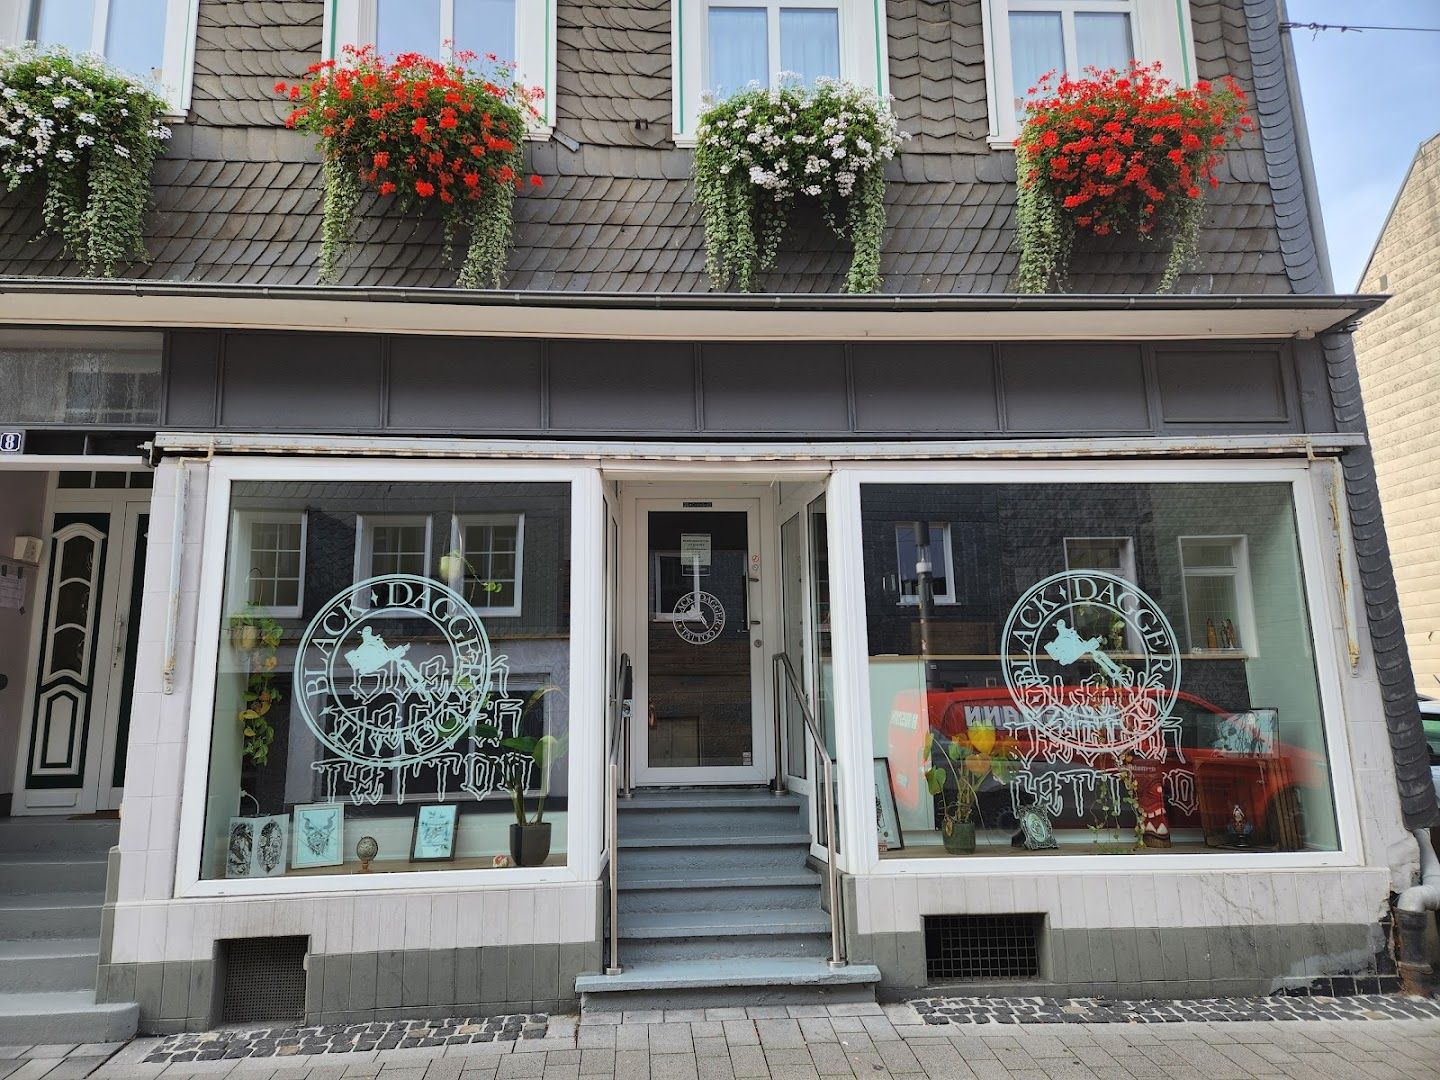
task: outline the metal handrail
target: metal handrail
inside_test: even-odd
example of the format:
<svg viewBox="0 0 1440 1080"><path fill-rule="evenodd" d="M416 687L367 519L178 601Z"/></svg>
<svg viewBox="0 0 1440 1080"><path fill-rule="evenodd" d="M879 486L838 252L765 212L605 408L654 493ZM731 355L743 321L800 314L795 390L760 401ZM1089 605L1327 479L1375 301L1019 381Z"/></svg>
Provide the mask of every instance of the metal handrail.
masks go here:
<svg viewBox="0 0 1440 1080"><path fill-rule="evenodd" d="M624 972L618 957L618 801L621 796L629 799L631 792L630 743L631 704L633 693L633 670L628 654L622 654L619 661L613 695L610 700L611 728L607 759L607 778L605 816L606 847L609 859L608 874L609 914L609 958L605 971L607 975L618 975Z"/></svg>
<svg viewBox="0 0 1440 1080"><path fill-rule="evenodd" d="M842 901L837 863L836 824L838 815L834 787L834 763L806 694L787 655L778 652L773 658L776 672L775 721L777 733L783 720L782 690L787 684L800 708L813 757L818 756L822 766L822 777L818 779L824 788L815 801L821 806L827 846L827 876L832 954L827 964L832 968L841 968L848 965L844 942ZM784 774L777 753L776 776Z"/></svg>

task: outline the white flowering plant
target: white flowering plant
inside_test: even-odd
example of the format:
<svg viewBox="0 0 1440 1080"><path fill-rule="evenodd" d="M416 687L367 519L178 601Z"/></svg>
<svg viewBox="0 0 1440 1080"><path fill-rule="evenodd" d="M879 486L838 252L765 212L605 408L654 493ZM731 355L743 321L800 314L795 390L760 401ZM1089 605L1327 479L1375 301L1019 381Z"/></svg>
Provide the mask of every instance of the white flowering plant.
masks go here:
<svg viewBox="0 0 1440 1080"><path fill-rule="evenodd" d="M712 286L750 291L757 274L773 267L793 206L802 198L816 199L834 232L854 246L845 292L876 292L881 284L879 261L885 223L885 166L907 136L901 132L887 103L871 90L824 77L805 87L796 78L783 76L775 89L753 86L707 108L699 121L693 176L706 234L707 267Z"/></svg>
<svg viewBox="0 0 1440 1080"><path fill-rule="evenodd" d="M113 276L126 262L147 260L143 236L143 216L151 196L150 170L170 133L162 122L167 106L153 91L94 56L29 45L0 52L0 183L7 192L32 188L40 190L44 231L59 238L70 255L92 276Z"/></svg>

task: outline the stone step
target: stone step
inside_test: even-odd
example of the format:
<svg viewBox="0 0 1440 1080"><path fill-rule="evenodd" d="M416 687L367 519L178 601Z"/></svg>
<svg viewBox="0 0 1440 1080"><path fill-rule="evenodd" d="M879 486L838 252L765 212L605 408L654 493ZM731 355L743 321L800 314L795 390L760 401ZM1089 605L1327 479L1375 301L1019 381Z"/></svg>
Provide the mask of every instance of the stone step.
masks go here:
<svg viewBox="0 0 1440 1080"><path fill-rule="evenodd" d="M7 940L45 938L71 938L92 936L99 933L104 893L36 893L32 894L0 896L0 931Z"/></svg>
<svg viewBox="0 0 1440 1080"><path fill-rule="evenodd" d="M677 886L673 883L640 884L624 879L623 872L619 890L619 908L620 912L723 911L734 909L814 909L819 901L819 885L817 875L810 873L781 877L782 885L763 878L740 882L708 880L702 885Z"/></svg>
<svg viewBox="0 0 1440 1080"><path fill-rule="evenodd" d="M627 938L623 933L620 946L622 958L637 961L715 960L722 961L755 958L827 958L830 952L830 939L828 931L824 933L803 934L795 933L728 934Z"/></svg>
<svg viewBox="0 0 1440 1080"><path fill-rule="evenodd" d="M138 1031L139 1003L96 1004L94 990L74 990L62 992L34 993L0 993L0 1045L22 1046L111 1042L127 1041Z"/></svg>
<svg viewBox="0 0 1440 1080"><path fill-rule="evenodd" d="M0 820L0 853L40 852L53 855L63 853L79 853L103 858L118 841L119 819L113 818L72 820L68 818L41 816L20 816Z"/></svg>
<svg viewBox="0 0 1440 1080"><path fill-rule="evenodd" d="M829 916L817 907L811 910L799 909L737 909L622 913L619 919L619 933L622 938L649 938L704 937L735 935L774 935L818 933L829 933Z"/></svg>
<svg viewBox="0 0 1440 1080"><path fill-rule="evenodd" d="M33 939L13 941L0 941L0 994L94 989L97 973L99 941L93 938Z"/></svg>
<svg viewBox="0 0 1440 1080"><path fill-rule="evenodd" d="M86 893L103 892L106 883L107 859L102 855L97 857L71 853L52 854L32 852L0 854L0 892L13 895L39 893L57 893L73 891Z"/></svg>
<svg viewBox="0 0 1440 1080"><path fill-rule="evenodd" d="M852 964L836 969L829 968L826 957L647 961L627 954L622 947L621 960L625 970L619 975L580 975L575 982L583 1010L614 1011L665 1008L671 1009L761 1005L813 1004L873 1001L881 972L870 964Z"/></svg>
<svg viewBox="0 0 1440 1080"><path fill-rule="evenodd" d="M622 831L620 839L619 868L624 881L632 871L666 870L672 872L688 870L713 876L728 871L747 872L756 868L785 868L796 871L802 868L809 850L808 836L798 833L731 835L720 837L686 837L662 836L628 839Z"/></svg>

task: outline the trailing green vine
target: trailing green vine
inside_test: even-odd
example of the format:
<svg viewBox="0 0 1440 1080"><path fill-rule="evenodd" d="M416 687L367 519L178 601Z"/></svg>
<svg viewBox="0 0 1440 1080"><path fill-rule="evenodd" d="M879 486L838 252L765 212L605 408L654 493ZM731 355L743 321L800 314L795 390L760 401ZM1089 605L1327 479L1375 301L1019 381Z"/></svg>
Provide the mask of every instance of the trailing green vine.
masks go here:
<svg viewBox="0 0 1440 1080"><path fill-rule="evenodd" d="M38 48L32 44L0 52L0 183L7 192L38 186L45 233L59 238L66 251L91 276L113 276L124 263L149 261L143 235L143 218L151 197L150 169L171 134L161 121L167 109L165 101L135 80L92 56L77 56L61 48Z"/></svg>
<svg viewBox="0 0 1440 1080"><path fill-rule="evenodd" d="M773 268L795 203L802 197L816 200L836 235L852 243L853 253L844 288L849 293L875 292L881 287L880 255L886 221L884 169L904 138L887 104L871 91L835 80L818 79L811 88L789 80L772 89L752 87L711 106L700 118L693 172L695 193L706 235L707 269L713 288L752 290L757 274Z"/></svg>
<svg viewBox="0 0 1440 1080"><path fill-rule="evenodd" d="M232 616L229 621L232 647L245 659L247 672L236 719L243 739L242 756L261 766L266 764L276 731L269 717L270 711L284 696L274 685L274 676L278 663L278 648L283 638L283 627L272 618L256 613L253 605L247 605L246 609Z"/></svg>

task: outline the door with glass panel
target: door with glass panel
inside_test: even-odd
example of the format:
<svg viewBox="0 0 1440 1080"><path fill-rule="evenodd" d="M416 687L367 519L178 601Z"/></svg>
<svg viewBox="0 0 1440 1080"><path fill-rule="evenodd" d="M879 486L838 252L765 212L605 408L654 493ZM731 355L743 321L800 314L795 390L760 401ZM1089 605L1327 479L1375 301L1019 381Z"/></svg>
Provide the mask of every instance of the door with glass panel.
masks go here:
<svg viewBox="0 0 1440 1080"><path fill-rule="evenodd" d="M637 781L646 784L716 784L759 783L768 779L763 702L766 653L763 638L757 499L721 499L704 501L642 500L637 503L638 544L635 551L644 561L632 578L644 593L637 644L636 724L633 734Z"/></svg>

